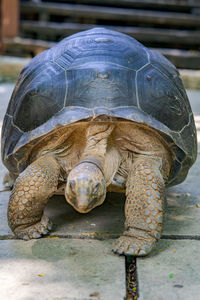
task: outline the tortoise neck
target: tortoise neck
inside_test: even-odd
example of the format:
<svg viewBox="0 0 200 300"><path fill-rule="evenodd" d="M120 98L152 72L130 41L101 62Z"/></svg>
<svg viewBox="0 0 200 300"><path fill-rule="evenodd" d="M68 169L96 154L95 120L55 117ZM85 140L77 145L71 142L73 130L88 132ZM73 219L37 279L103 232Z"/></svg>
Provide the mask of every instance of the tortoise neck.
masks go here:
<svg viewBox="0 0 200 300"><path fill-rule="evenodd" d="M108 139L114 127L112 124L105 123L101 124L97 123L94 123L89 125L86 131L86 143L85 148L81 156L80 163L85 162L89 162L95 164L93 165L97 165L100 170L103 170L104 168L105 159L108 142Z"/></svg>
<svg viewBox="0 0 200 300"><path fill-rule="evenodd" d="M95 157L87 157L87 158L80 160L75 166L75 167L81 164L86 163L90 163L94 165L102 172L102 173L104 177L104 172L102 164L100 160L101 159L99 159Z"/></svg>

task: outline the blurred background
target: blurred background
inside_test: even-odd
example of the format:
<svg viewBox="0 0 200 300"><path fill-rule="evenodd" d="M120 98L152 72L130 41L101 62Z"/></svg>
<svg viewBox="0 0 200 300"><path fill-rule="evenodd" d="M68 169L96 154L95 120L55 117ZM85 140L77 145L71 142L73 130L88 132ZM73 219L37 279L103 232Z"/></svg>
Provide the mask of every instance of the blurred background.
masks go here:
<svg viewBox="0 0 200 300"><path fill-rule="evenodd" d="M116 30L127 34L135 38L145 45L162 53L173 63L179 68L200 70L200 0L96 0L71 0L67 1L61 0L56 1L50 0L0 0L0 54L24 57L32 57L42 51L51 47L57 42L67 36L80 31L89 29L95 26L101 26Z"/></svg>

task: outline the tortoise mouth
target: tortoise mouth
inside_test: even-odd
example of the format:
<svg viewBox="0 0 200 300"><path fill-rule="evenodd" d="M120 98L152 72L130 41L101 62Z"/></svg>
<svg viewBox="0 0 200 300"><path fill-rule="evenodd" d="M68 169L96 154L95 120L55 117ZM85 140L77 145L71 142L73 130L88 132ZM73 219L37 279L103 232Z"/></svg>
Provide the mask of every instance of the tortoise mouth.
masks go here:
<svg viewBox="0 0 200 300"><path fill-rule="evenodd" d="M100 205L104 202L105 197L102 196L100 199L96 198L93 199L89 201L85 201L83 202L75 197L70 197L66 195L66 200L74 209L80 213L84 214L89 212L95 208L96 207Z"/></svg>

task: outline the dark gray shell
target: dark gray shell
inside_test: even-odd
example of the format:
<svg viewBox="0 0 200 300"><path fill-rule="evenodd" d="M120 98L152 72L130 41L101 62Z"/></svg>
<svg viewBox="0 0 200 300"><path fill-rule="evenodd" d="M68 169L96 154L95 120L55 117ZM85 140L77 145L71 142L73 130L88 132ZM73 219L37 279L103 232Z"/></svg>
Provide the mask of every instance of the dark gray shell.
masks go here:
<svg viewBox="0 0 200 300"><path fill-rule="evenodd" d="M189 169L196 159L197 149L196 131L193 116L189 102L177 69L166 59L161 55L148 49L134 39L124 34L102 28L97 28L79 33L64 39L54 47L37 56L22 70L10 101L4 120L2 132L2 159L7 168L13 173L17 175L26 168L28 162L24 154L42 137L59 126L63 126L68 124L100 115L105 115L122 118L145 124L157 130L166 140L176 155L174 162L174 172L167 184L171 185L176 184L184 180Z"/></svg>

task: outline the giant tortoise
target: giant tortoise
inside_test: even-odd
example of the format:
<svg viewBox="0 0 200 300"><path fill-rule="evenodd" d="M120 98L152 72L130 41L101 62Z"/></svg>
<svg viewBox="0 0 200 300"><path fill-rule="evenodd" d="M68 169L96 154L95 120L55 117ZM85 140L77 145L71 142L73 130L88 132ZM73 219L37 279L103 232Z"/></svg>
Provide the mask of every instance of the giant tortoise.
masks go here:
<svg viewBox="0 0 200 300"><path fill-rule="evenodd" d="M125 212L125 232L116 240L113 251L119 254L141 256L149 253L160 237L163 225L165 187L181 183L186 177L189 169L196 159L197 150L196 131L193 116L189 102L177 69L165 58L156 52L150 50L134 39L121 33L102 28L95 28L65 38L54 47L36 56L21 72L7 109L2 130L2 159L15 181L8 207L8 223L16 237L26 240L46 235L52 228L51 221L42 214L48 199L63 185L65 198L78 212L85 213L102 204L106 196L106 191L126 193Z"/></svg>

